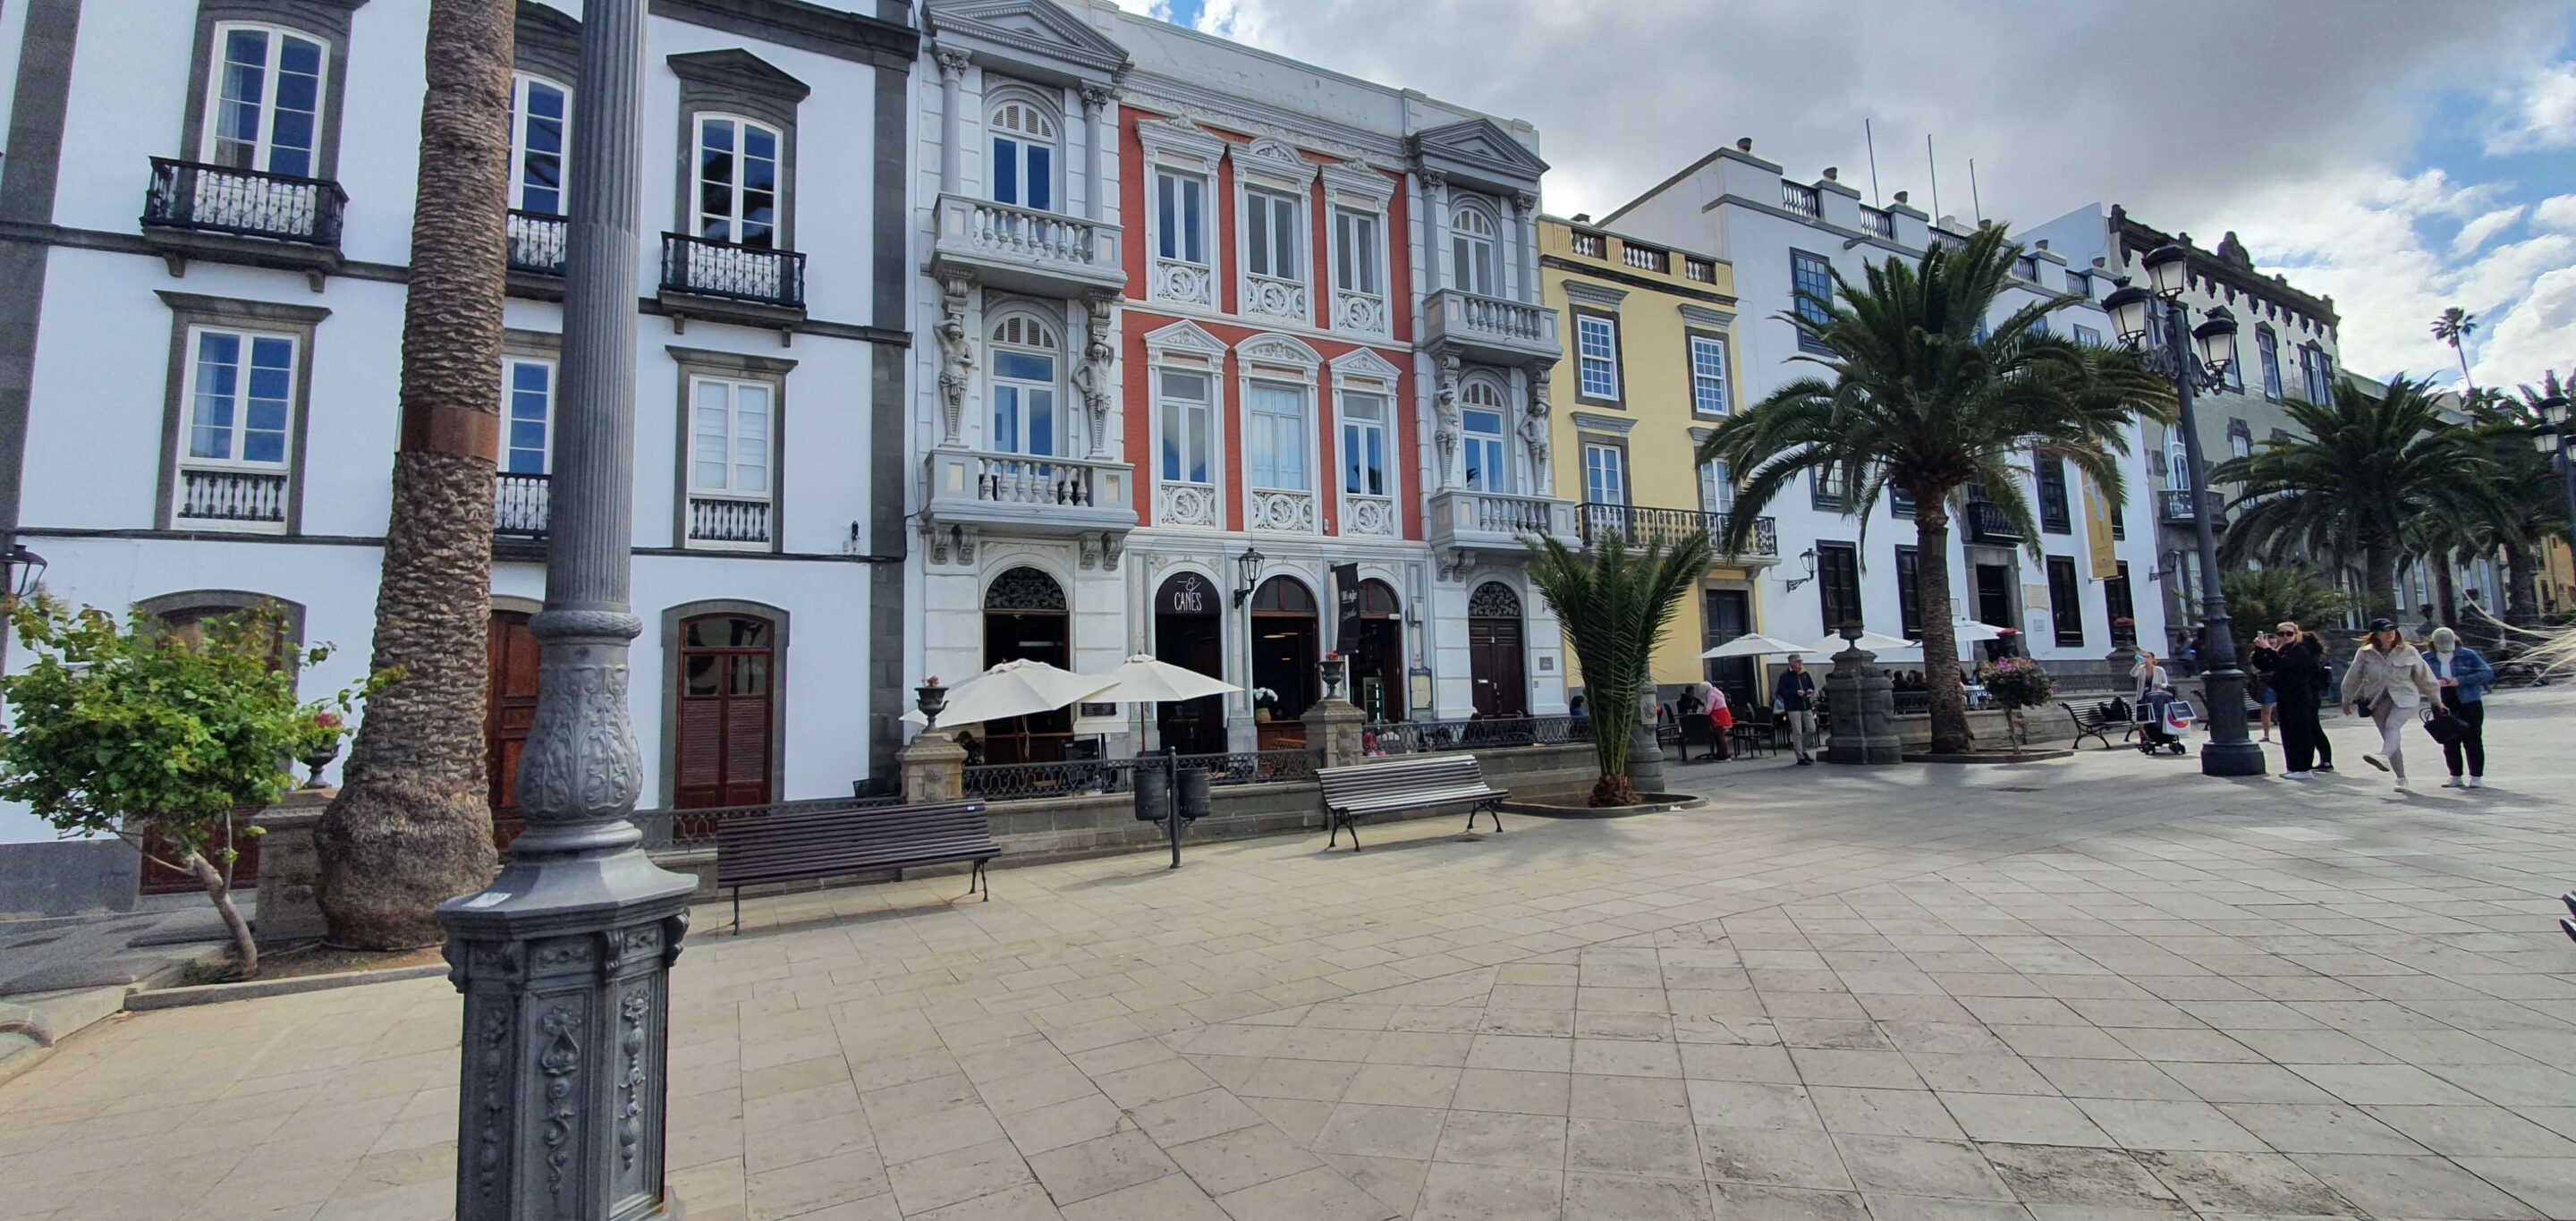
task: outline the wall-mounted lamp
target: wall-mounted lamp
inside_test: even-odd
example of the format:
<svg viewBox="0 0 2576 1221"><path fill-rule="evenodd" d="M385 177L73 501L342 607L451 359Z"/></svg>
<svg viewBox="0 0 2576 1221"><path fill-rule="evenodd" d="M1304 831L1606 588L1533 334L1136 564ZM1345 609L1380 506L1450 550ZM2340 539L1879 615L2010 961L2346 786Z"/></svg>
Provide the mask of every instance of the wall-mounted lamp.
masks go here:
<svg viewBox="0 0 2576 1221"><path fill-rule="evenodd" d="M1266 557L1256 549L1248 549L1236 558L1239 571L1239 585L1232 592L1232 606L1239 608L1252 595Z"/></svg>
<svg viewBox="0 0 2576 1221"><path fill-rule="evenodd" d="M1817 552L1811 547L1801 553L1799 557L1805 569L1806 576L1788 579L1785 584L1785 591L1792 592L1815 579L1817 572Z"/></svg>

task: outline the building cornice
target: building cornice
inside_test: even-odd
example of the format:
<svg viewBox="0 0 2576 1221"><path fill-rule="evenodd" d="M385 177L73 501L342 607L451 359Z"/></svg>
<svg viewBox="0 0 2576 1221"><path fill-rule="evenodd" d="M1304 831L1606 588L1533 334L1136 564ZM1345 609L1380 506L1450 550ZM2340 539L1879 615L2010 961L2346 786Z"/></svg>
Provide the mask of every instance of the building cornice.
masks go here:
<svg viewBox="0 0 2576 1221"><path fill-rule="evenodd" d="M920 34L907 26L799 0L650 0L650 15L844 60L870 63L882 69L907 71L919 50Z"/></svg>
<svg viewBox="0 0 2576 1221"><path fill-rule="evenodd" d="M2191 272L2287 310L2300 313L2331 330L2339 327L2340 318L2329 297L2315 296L2292 287L2283 276L2265 276L2256 269L2231 231L2217 253L2200 247L2185 235L2168 234L2133 219L2121 204L2112 206L2109 221L2112 239L2117 243L2115 272L2126 267L2132 254L2141 255L2168 243L2182 246L2187 253Z"/></svg>

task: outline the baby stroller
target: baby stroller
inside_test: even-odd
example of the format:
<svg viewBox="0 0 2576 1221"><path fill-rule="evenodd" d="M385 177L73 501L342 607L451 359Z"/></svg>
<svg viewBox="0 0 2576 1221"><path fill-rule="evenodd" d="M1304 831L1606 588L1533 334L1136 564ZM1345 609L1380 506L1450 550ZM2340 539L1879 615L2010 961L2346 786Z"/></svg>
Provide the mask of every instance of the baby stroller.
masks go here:
<svg viewBox="0 0 2576 1221"><path fill-rule="evenodd" d="M2177 755L2189 753L2182 740L2196 717L2192 705L2159 688L2149 692L2136 708L2138 733L2137 745L2143 754L2153 755L2162 749Z"/></svg>

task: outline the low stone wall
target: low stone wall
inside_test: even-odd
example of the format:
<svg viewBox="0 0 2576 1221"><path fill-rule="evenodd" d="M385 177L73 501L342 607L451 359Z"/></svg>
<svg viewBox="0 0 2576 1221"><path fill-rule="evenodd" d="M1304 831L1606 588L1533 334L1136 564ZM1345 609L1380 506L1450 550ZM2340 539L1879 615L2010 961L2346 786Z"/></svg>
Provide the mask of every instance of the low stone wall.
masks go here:
<svg viewBox="0 0 2576 1221"><path fill-rule="evenodd" d="M991 803L987 820L1004 853L991 863L997 868L1163 848L1169 842L1161 823L1136 820L1131 794L1106 794ZM1297 782L1215 787L1211 792L1213 812L1185 829L1184 857L1191 843L1318 830L1326 825L1316 782ZM1544 790L1588 786L1596 776L1589 744L1511 748L1474 752L1490 785L1508 790ZM711 848L655 853L655 860L665 868L698 875L700 895L714 895L715 854ZM750 891L804 889L887 880L893 875L881 872ZM964 865L907 870L912 877L965 872ZM1404 817L1454 817L1457 809L1434 807Z"/></svg>
<svg viewBox="0 0 2576 1221"><path fill-rule="evenodd" d="M130 911L136 906L141 862L139 851L119 838L43 841L0 845L0 915L69 916L91 911Z"/></svg>

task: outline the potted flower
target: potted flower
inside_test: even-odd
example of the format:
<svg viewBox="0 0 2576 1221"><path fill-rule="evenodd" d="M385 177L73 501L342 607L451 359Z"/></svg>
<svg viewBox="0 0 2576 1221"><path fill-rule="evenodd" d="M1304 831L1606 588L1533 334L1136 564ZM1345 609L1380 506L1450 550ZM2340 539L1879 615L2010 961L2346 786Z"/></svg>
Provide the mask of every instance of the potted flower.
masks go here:
<svg viewBox="0 0 2576 1221"><path fill-rule="evenodd" d="M1272 713L1278 699L1277 694L1272 689L1265 687L1256 687L1251 689L1250 693L1254 702L1254 720L1258 723L1266 723L1272 719Z"/></svg>
<svg viewBox="0 0 2576 1221"><path fill-rule="evenodd" d="M343 738L347 732L344 720L338 713L327 709L313 711L307 720L297 758L310 769L311 776L303 788L310 790L327 788L321 770L338 756Z"/></svg>
<svg viewBox="0 0 2576 1221"><path fill-rule="evenodd" d="M1981 664L1976 672L1978 680L1993 701L2003 707L2012 726L2016 754L2026 742L2026 732L2021 715L2021 709L2042 706L2055 694L2054 680L2039 663L2027 657L2009 656L2000 660Z"/></svg>
<svg viewBox="0 0 2576 1221"><path fill-rule="evenodd" d="M1329 651L1324 654L1319 667L1324 690L1324 699L1337 698L1345 675L1346 661L1338 651Z"/></svg>

